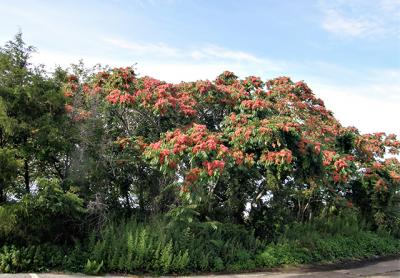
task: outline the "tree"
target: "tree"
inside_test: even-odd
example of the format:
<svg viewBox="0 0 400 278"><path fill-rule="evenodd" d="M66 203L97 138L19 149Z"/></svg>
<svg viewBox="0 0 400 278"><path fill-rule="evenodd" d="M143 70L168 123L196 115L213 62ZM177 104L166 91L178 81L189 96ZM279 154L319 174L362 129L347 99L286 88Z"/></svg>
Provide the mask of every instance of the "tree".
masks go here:
<svg viewBox="0 0 400 278"><path fill-rule="evenodd" d="M29 60L35 49L31 46L27 46L22 38L22 33L18 33L13 41L9 41L4 47L0 48L0 140L2 150L12 150L17 158L24 163L17 173L15 185L12 192L18 196L25 193L30 193L31 186L37 177L48 175L62 175L58 164L68 150L69 146L65 139L65 123L67 119L64 107L64 97L62 93L60 80L47 75L42 67L35 67L30 64Z"/></svg>
<svg viewBox="0 0 400 278"><path fill-rule="evenodd" d="M232 72L224 72L214 81L201 81L176 84L165 83L149 77L137 78L131 68L118 68L99 73L87 88L88 95L102 95L108 103L129 115L139 115L129 126L122 117L117 117L121 126L129 127L130 132L114 134L124 146L144 146L144 160L158 168L168 180L167 187L174 185L182 198L176 199L177 204L196 203L205 216L223 219L235 216L238 222L243 221L243 211L247 204L251 205L250 215L259 208L285 205L288 213L301 221L330 209L350 206L355 202L353 186L354 181L359 181L370 189L383 190L391 196L397 195L399 183L398 162L395 158L384 162L386 150L393 154L399 154L400 143L395 136L381 133L362 135L355 128L342 126L326 108L322 100L318 99L304 82L295 83L285 76L264 82L259 78L253 76L240 80ZM371 177L365 170L377 163L386 171L384 180L381 173L368 186L364 182ZM219 208L224 211L223 216L217 216ZM141 129L141 123L146 123L147 130ZM389 206L387 197L383 207ZM138 142L138 135L142 136Z"/></svg>

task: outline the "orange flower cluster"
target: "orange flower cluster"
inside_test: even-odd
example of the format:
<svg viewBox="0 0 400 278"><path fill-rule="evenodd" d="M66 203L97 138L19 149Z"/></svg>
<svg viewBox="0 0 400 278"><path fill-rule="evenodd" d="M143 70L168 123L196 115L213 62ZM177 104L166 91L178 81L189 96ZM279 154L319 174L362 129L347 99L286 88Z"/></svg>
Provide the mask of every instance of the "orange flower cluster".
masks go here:
<svg viewBox="0 0 400 278"><path fill-rule="evenodd" d="M390 171L390 176L394 181L399 182L400 182L400 174L397 173L393 171Z"/></svg>
<svg viewBox="0 0 400 278"><path fill-rule="evenodd" d="M215 170L219 170L221 171L223 170L225 166L225 162L221 160L215 160L210 162L208 161L203 162L203 165L207 172L209 176L211 176L213 175Z"/></svg>
<svg viewBox="0 0 400 278"><path fill-rule="evenodd" d="M380 178L376 181L375 186L375 190L378 191L387 191L388 189L386 182L381 178Z"/></svg>
<svg viewBox="0 0 400 278"><path fill-rule="evenodd" d="M181 129L176 129L175 131L166 133L165 138L157 142L150 144L147 149L147 152L154 152L158 153L159 163L162 164L166 162L168 157L168 162L180 160L180 156L187 155L195 156L202 152L206 153L210 158L213 157L216 159L209 161L203 161L200 166L195 168L204 169L211 177L216 169L220 172L224 169L225 163L222 159L226 158L229 153L229 149L223 144L222 144L218 134L213 134L203 125L194 124L191 128L183 130ZM196 172L189 175L188 180L191 182L198 173ZM169 168L175 168L176 164L175 166Z"/></svg>
<svg viewBox="0 0 400 278"><path fill-rule="evenodd" d="M387 149L388 149L390 153L394 155L398 155L400 150L400 142L394 134L386 135L385 133L379 132L381 133L366 134L359 136L356 140L356 145L360 151L361 151L370 159L375 156L383 158L385 154Z"/></svg>
<svg viewBox="0 0 400 278"><path fill-rule="evenodd" d="M283 164L291 164L293 159L291 151L287 149L283 149L277 152L269 151L265 153L264 152L260 158L261 163L262 162L266 162L268 164L282 165Z"/></svg>
<svg viewBox="0 0 400 278"><path fill-rule="evenodd" d="M297 143L300 153L305 154L306 152L306 147L310 145L313 146L314 151L316 154L320 154L321 152L321 148L322 144L319 142L312 141L307 139L308 138L303 138Z"/></svg>
<svg viewBox="0 0 400 278"><path fill-rule="evenodd" d="M185 178L186 183L191 184L197 181L199 178L201 171L201 169L197 167L196 167L192 169L188 172L188 173Z"/></svg>
<svg viewBox="0 0 400 278"><path fill-rule="evenodd" d="M286 132L293 131L291 130L295 131L299 130L300 124L293 122L288 122L286 123L279 123L278 122L277 127Z"/></svg>
<svg viewBox="0 0 400 278"><path fill-rule="evenodd" d="M246 87L246 85L254 86L255 88L259 88L263 86L264 83L262 82L261 78L254 76L250 76L246 78L243 82L243 83Z"/></svg>
<svg viewBox="0 0 400 278"><path fill-rule="evenodd" d="M133 103L135 99L135 97L127 93L122 92L118 89L114 89L116 90L111 91L109 95L107 97L106 95L106 100L112 104L117 104L117 103L121 104L128 103Z"/></svg>
<svg viewBox="0 0 400 278"><path fill-rule="evenodd" d="M244 153L243 151L236 149L238 150L235 150L230 153L234 160L236 164L240 166L240 165L247 164L245 165L251 166L255 163L254 158L254 153Z"/></svg>
<svg viewBox="0 0 400 278"><path fill-rule="evenodd" d="M261 99L257 99L253 100L246 100L242 101L241 105L246 108L249 109L253 110L270 108L271 107L271 103L268 101Z"/></svg>
<svg viewBox="0 0 400 278"><path fill-rule="evenodd" d="M334 160L334 157L338 154L334 151L324 150L323 153L323 164L324 166L328 166L331 165Z"/></svg>
<svg viewBox="0 0 400 278"><path fill-rule="evenodd" d="M71 113L73 110L73 106L68 104L65 104L64 109L65 107L65 110L67 113Z"/></svg>
<svg viewBox="0 0 400 278"><path fill-rule="evenodd" d="M141 108L155 112L161 115L165 115L168 113L180 113L188 117L194 116L197 112L195 108L197 103L193 96L189 93L182 90L183 86L166 83L150 77L136 78L135 74L131 68L116 68L109 72L102 72L97 75L97 78L92 86L92 90L96 93L101 92L103 87L108 89L103 92L107 94L105 98L110 104L128 105L134 108Z"/></svg>

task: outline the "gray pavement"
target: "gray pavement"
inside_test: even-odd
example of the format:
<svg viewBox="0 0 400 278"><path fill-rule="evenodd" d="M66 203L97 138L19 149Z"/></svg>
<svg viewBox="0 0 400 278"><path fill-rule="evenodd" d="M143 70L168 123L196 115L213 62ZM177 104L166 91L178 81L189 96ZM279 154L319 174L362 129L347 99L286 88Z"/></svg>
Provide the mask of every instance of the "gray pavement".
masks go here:
<svg viewBox="0 0 400 278"><path fill-rule="evenodd" d="M208 275L178 276L182 278L186 277L197 278L208 278L212 277L221 278L227 278L231 277L236 278L301 278L344 278L363 277L386 278L400 278L400 259L396 259L392 260L384 261L372 263L372 262L360 267L352 268L346 268L334 270L318 271L308 271L305 269L297 269L285 270L274 272L264 272L241 274L226 274L220 275L216 274ZM0 274L0 278L75 278L73 277L81 278L85 276L81 274L67 274L45 273L24 273L20 274ZM107 278L128 277L140 277L134 275L118 276L106 275ZM178 277L176 276L162 276L165 277ZM97 276L89 276L93 278Z"/></svg>

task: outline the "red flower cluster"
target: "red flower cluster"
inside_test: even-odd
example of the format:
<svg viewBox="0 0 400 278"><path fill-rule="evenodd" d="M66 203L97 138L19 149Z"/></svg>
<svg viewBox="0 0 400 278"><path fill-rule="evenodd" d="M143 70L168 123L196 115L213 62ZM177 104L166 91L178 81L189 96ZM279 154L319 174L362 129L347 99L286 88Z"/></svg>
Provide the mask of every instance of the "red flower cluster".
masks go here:
<svg viewBox="0 0 400 278"><path fill-rule="evenodd" d="M112 91L111 91L109 95L106 98L106 100L112 104L117 104L117 103L121 104L128 103L132 103L135 101L135 97L134 96L127 93L121 92L120 90L116 89Z"/></svg>
<svg viewBox="0 0 400 278"><path fill-rule="evenodd" d="M359 136L356 140L356 145L360 151L364 153L370 158L377 156L383 158L385 154L387 149L388 149L391 154L395 155L399 154L400 148L400 141L396 140L396 135L392 134L386 136L386 133L379 132L381 133L366 134Z"/></svg>
<svg viewBox="0 0 400 278"><path fill-rule="evenodd" d="M388 189L386 182L381 178L380 178L376 181L375 186L375 190L378 191L387 191Z"/></svg>
<svg viewBox="0 0 400 278"><path fill-rule="evenodd" d="M249 86L254 86L255 88L259 88L263 86L264 84L261 79L261 78L254 76L250 76L246 78L243 82L243 84L248 86L251 85Z"/></svg>
<svg viewBox="0 0 400 278"><path fill-rule="evenodd" d="M346 161L347 160L345 160L341 158L341 159L336 160L334 164L335 169L338 171L340 171L345 168L349 166L348 165Z"/></svg>
<svg viewBox="0 0 400 278"><path fill-rule="evenodd" d="M331 172L332 178L335 183L342 182L346 182L348 179L349 175L348 170L352 167L350 163L350 162L355 160L355 157L351 155L347 155L343 157L341 157L334 151L324 150L323 153L323 164L326 168L327 170Z"/></svg>
<svg viewBox="0 0 400 278"><path fill-rule="evenodd" d="M66 105L63 107L65 107L65 111L68 113L71 113L73 110L73 106L68 104L64 104Z"/></svg>
<svg viewBox="0 0 400 278"><path fill-rule="evenodd" d="M197 181L199 178L201 171L201 169L197 167L191 169L188 173L185 178L185 182L189 184L191 184Z"/></svg>
<svg viewBox="0 0 400 278"><path fill-rule="evenodd" d="M163 139L155 143L150 144L147 149L148 154L154 152L158 153L158 159L160 164L164 164L168 157L168 163L171 161L179 161L181 156L188 155L194 157L198 156L201 162L203 155L199 155L200 152L205 152L209 158L214 157L215 159L211 162L206 161L199 164L199 169L203 168L210 176L213 175L215 169L220 169L219 173L224 169L225 163L223 160L229 153L229 149L224 145L221 142L218 134L213 134L203 125L194 124L191 128L182 130L183 129L176 129L175 131L166 133ZM191 174L188 179L192 179L193 175Z"/></svg>
<svg viewBox="0 0 400 278"><path fill-rule="evenodd" d="M74 121L81 121L86 119L90 117L91 116L91 112L89 111L82 110L78 112L73 118Z"/></svg>
<svg viewBox="0 0 400 278"><path fill-rule="evenodd" d="M208 161L203 162L203 166L204 166L209 176L211 176L213 175L215 170L219 170L222 172L225 166L225 162L221 160L215 160L210 162Z"/></svg>
<svg viewBox="0 0 400 278"><path fill-rule="evenodd" d="M270 108L271 107L271 103L268 101L261 99L257 99L253 100L246 100L242 101L241 106L246 108L249 109L253 110Z"/></svg>
<svg viewBox="0 0 400 278"><path fill-rule="evenodd" d="M326 166L327 166L331 165L335 158L336 155L337 157L337 153L334 151L324 150L323 153L323 165Z"/></svg>
<svg viewBox="0 0 400 278"><path fill-rule="evenodd" d="M305 154L306 152L306 147L310 145L312 145L315 153L318 154L320 154L321 150L321 145L323 145L319 142L315 142L310 140L306 138L302 138L298 143L298 145L300 153Z"/></svg>
<svg viewBox="0 0 400 278"><path fill-rule="evenodd" d="M300 124L293 122L288 122L286 123L279 123L278 122L277 127L286 132L293 131L291 130L295 131L299 130Z"/></svg>
<svg viewBox="0 0 400 278"><path fill-rule="evenodd" d="M159 157L159 161L161 164L164 163L165 158L168 157L169 153L170 155L170 151L168 149L164 149L160 151Z"/></svg>
<svg viewBox="0 0 400 278"><path fill-rule="evenodd" d="M232 72L228 71L224 71L223 73L219 75L215 81L216 84L219 85L223 84L228 85L230 85L233 81L237 80L237 76Z"/></svg>
<svg viewBox="0 0 400 278"><path fill-rule="evenodd" d="M399 182L400 182L400 174L397 173L393 171L390 171L390 176L394 181Z"/></svg>
<svg viewBox="0 0 400 278"><path fill-rule="evenodd" d="M277 152L270 151L262 154L261 158L260 159L261 162L265 162L268 164L282 165L283 164L290 164L292 161L293 160L292 153L290 150L286 149L283 149Z"/></svg>
<svg viewBox="0 0 400 278"><path fill-rule="evenodd" d="M197 81L196 84L196 88L200 93L201 94L205 94L207 92L211 91L214 86L210 81Z"/></svg>
<svg viewBox="0 0 400 278"><path fill-rule="evenodd" d="M78 80L77 76L73 75L69 75L67 78L67 81L70 82L78 82Z"/></svg>
<svg viewBox="0 0 400 278"><path fill-rule="evenodd" d="M116 68L109 72L102 72L97 75L96 81L92 86L94 92L101 92L102 88L106 88L106 100L112 104L124 104L134 108L143 108L157 113L164 116L168 113L180 113L188 117L191 117L197 114L196 108L197 102L189 92L183 91L186 87L184 86L169 84L149 77L137 78L134 72L131 68Z"/></svg>

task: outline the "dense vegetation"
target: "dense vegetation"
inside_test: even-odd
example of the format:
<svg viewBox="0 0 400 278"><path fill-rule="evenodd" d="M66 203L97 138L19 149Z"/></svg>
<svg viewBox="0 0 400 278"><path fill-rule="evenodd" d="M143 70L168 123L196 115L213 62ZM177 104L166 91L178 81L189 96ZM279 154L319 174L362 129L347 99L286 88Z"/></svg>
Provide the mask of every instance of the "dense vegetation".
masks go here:
<svg viewBox="0 0 400 278"><path fill-rule="evenodd" d="M303 81L295 83L285 76L265 82L253 75L242 80L227 70L213 81L186 82L171 84L148 77L138 77L133 68L84 67L82 63L50 73L28 62L34 49L23 42L20 33L0 50L0 247L0 272L66 270L94 274L100 272L125 272L179 273L203 271L236 271L285 265L336 261L400 253L400 209L399 205L400 162L394 157L399 154L400 144L395 135L382 133L362 134L355 128L342 126Z"/></svg>

